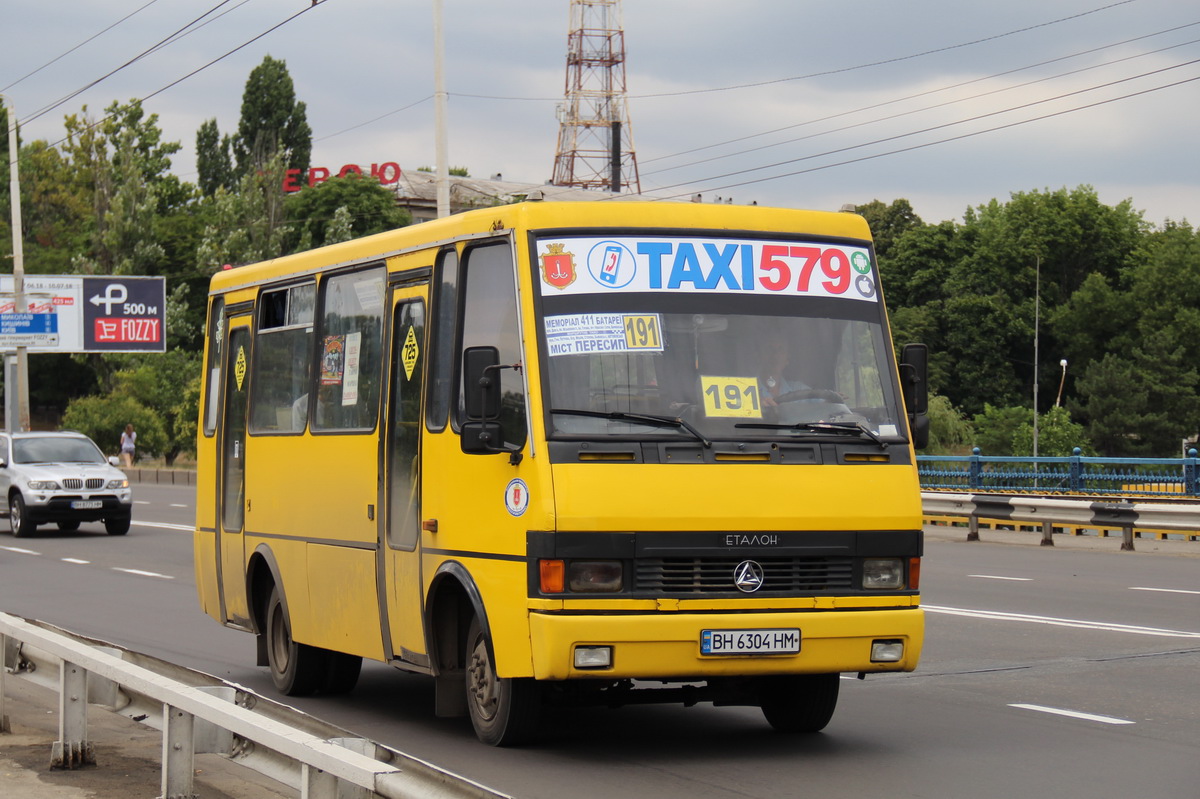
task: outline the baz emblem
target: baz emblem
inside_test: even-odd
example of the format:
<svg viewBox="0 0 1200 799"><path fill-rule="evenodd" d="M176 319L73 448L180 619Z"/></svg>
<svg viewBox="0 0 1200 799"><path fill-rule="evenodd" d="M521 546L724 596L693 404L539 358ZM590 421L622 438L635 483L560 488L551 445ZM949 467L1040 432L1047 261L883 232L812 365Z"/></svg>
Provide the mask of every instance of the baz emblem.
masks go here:
<svg viewBox="0 0 1200 799"><path fill-rule="evenodd" d="M760 589L764 583L764 574L762 566L753 560L744 560L733 569L734 585L741 591L747 593L753 593Z"/></svg>

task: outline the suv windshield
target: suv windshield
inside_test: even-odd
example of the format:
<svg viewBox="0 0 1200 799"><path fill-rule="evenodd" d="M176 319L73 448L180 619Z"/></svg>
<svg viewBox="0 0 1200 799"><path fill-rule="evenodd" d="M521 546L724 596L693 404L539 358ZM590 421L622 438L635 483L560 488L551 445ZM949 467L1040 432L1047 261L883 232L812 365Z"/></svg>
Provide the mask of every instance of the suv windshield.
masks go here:
<svg viewBox="0 0 1200 799"><path fill-rule="evenodd" d="M577 237L539 240L542 323L550 437L690 437L702 440L859 435L875 440L899 439L904 430L889 364L882 312L868 250L860 246L734 239L645 237L604 240Z"/></svg>
<svg viewBox="0 0 1200 799"><path fill-rule="evenodd" d="M91 441L85 438L55 437L37 438L13 438L13 459L15 463L46 463L57 462L106 463L105 457Z"/></svg>

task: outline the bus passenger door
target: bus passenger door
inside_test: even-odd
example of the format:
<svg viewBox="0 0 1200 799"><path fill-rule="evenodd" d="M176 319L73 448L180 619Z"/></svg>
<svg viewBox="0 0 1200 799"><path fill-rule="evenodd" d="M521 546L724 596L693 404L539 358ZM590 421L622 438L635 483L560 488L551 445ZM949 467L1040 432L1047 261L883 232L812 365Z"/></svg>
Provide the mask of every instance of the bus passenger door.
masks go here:
<svg viewBox="0 0 1200 799"><path fill-rule="evenodd" d="M218 450L218 466L219 480L217 516L218 522L217 542L221 593L225 620L249 626L250 620L244 571L245 469L251 340L250 316L229 319L229 345L226 349L222 408Z"/></svg>
<svg viewBox="0 0 1200 799"><path fill-rule="evenodd" d="M381 449L384 470L380 551L384 554L382 589L388 622L389 651L392 657L423 665L428 663L422 622L421 517L421 443L424 370L427 350L425 314L428 286L401 287L394 292L390 350L391 356L386 425Z"/></svg>

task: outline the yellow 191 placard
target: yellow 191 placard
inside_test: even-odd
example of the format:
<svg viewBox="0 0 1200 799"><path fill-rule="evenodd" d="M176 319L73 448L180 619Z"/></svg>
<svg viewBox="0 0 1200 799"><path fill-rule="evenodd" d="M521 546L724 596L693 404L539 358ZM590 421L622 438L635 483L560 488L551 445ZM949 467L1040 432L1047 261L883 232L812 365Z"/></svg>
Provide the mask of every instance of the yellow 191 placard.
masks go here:
<svg viewBox="0 0 1200 799"><path fill-rule="evenodd" d="M706 416L715 417L761 418L762 414L758 383L755 378L746 377L701 376L702 395Z"/></svg>
<svg viewBox="0 0 1200 799"><path fill-rule="evenodd" d="M657 314L650 315L625 315L623 323L626 345L630 349L647 349L661 351L663 346L659 324L659 318Z"/></svg>

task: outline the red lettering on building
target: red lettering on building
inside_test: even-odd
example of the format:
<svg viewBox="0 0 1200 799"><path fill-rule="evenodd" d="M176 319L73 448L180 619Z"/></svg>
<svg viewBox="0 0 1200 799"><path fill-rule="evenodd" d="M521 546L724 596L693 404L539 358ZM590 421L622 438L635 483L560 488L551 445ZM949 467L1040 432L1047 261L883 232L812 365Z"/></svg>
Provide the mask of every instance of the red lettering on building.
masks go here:
<svg viewBox="0 0 1200 799"><path fill-rule="evenodd" d="M302 175L302 170L296 169L288 169L285 173L283 184L283 188L284 192L292 193L300 190L302 186L299 181Z"/></svg>
<svg viewBox="0 0 1200 799"><path fill-rule="evenodd" d="M296 169L286 170L282 184L282 190L286 193L293 193L299 191L306 185L311 187L328 180L332 173L329 168L313 166L306 172ZM402 169L397 162L371 163L369 175L379 181L382 186L398 183L402 176ZM364 176L367 172L358 164L346 164L341 167L336 176L340 178L352 175Z"/></svg>
<svg viewBox="0 0 1200 799"><path fill-rule="evenodd" d="M330 177L330 170L323 167L311 167L308 172L308 186L311 187L319 183L324 182Z"/></svg>

